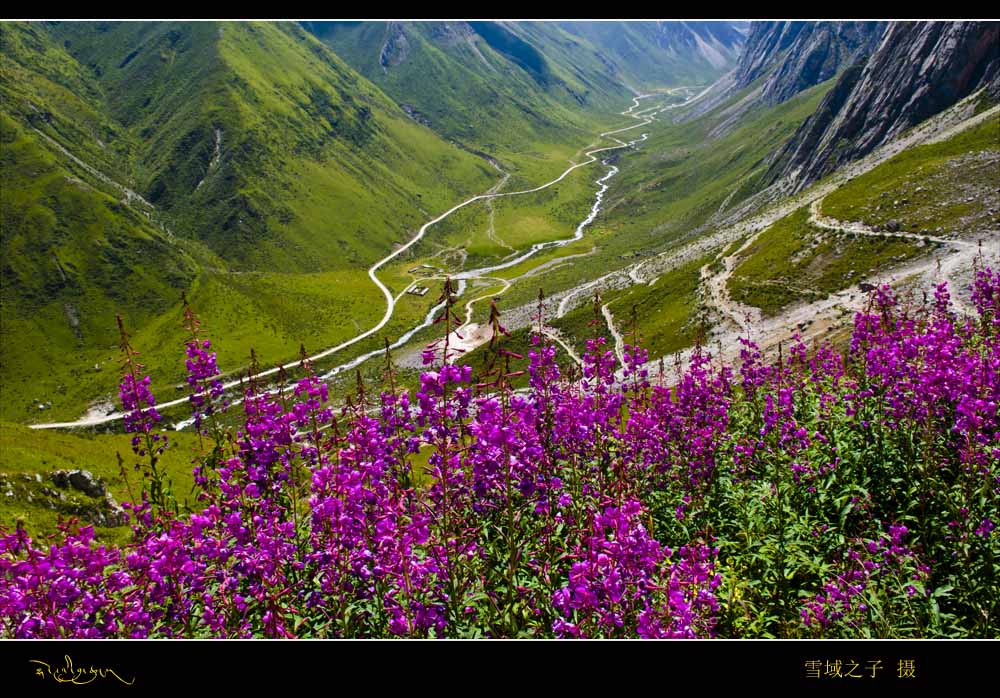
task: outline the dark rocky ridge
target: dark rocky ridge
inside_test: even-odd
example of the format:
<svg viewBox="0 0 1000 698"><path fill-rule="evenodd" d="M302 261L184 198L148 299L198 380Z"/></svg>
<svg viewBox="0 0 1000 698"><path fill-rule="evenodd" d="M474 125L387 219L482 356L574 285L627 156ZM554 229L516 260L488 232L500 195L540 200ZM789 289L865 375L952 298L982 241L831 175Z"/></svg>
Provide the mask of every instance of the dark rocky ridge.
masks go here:
<svg viewBox="0 0 1000 698"><path fill-rule="evenodd" d="M803 90L830 79L839 71L874 51L887 26L886 22L753 22L735 76L735 91L743 88L765 75L759 101L769 106L781 103Z"/></svg>
<svg viewBox="0 0 1000 698"><path fill-rule="evenodd" d="M847 162L860 158L924 120L942 111L981 88L985 88L995 101L1000 97L1000 22L952 22L900 23L890 25L878 47L868 60L845 71L812 116L804 122L771 162L767 178L770 183L786 177L796 190L828 174Z"/></svg>

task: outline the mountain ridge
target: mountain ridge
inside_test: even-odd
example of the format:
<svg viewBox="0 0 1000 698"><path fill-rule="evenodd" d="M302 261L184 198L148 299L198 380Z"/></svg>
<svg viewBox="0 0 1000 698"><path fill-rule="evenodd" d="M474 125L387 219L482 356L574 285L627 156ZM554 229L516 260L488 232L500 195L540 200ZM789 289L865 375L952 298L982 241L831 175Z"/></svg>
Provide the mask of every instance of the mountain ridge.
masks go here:
<svg viewBox="0 0 1000 698"><path fill-rule="evenodd" d="M739 90L762 78L759 98L762 103L772 106L786 100L796 93L834 77L837 73L871 53L877 46L887 26L886 22L816 22L778 21L776 22L753 22L735 73L734 90Z"/></svg>
<svg viewBox="0 0 1000 698"><path fill-rule="evenodd" d="M983 88L994 100L1000 99L1000 23L975 22L895 23L889 25L877 49L869 58L843 72L836 85L813 115L773 158L768 175L770 181L791 180L798 189L828 174L842 164L855 160L976 91Z"/></svg>

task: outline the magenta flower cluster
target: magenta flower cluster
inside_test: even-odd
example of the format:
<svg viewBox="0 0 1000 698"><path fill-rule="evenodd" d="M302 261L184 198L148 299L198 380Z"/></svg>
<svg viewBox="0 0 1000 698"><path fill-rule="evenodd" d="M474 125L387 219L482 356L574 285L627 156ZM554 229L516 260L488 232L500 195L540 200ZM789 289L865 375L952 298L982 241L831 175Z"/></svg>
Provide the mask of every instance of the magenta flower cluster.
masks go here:
<svg viewBox="0 0 1000 698"><path fill-rule="evenodd" d="M116 549L95 544L93 529L67 529L46 545L32 540L23 528L0 534L0 633L8 637L638 637L950 635L985 636L998 631L1000 459L1000 273L979 271L971 297L979 317L959 319L943 287L930 305L910 304L883 287L873 293L871 309L857 315L849 352L795 342L769 361L748 341L738 367L721 366L701 349L676 376L653 372L642 347L627 345L622 367L601 338L589 342L579 380L569 380L558 367L556 347L534 336L524 372L503 368L477 378L471 361L432 366L412 394L390 383L380 394L360 389L339 408L309 368L287 389L266 391L254 377L244 383L240 414L227 410L211 343L195 336L186 348L195 419L212 418L211 443L196 464L199 504L186 513L145 499L132 505L133 541ZM130 372L121 385L127 431L149 436L159 419L148 380ZM506 362L517 356L498 343L497 354Z"/></svg>
<svg viewBox="0 0 1000 698"><path fill-rule="evenodd" d="M196 428L200 428L203 418L215 413L217 403L223 403L224 391L216 361L216 352L210 352L211 344L209 340L192 340L186 344L186 356L187 382L192 390L190 398L193 409ZM221 409L225 409L225 404L220 404Z"/></svg>
<svg viewBox="0 0 1000 698"><path fill-rule="evenodd" d="M858 541L848 550L844 560L836 567L836 575L824 584L821 591L801 608L802 621L807 627L815 624L825 628L840 623L858 631L868 620L871 605L878 603L878 597L866 595L870 586L878 582L900 585L907 598L918 594L918 585L926 581L931 570L928 565L917 562L913 551L903 544L908 530L905 525L889 525L888 535L882 534L877 540ZM926 589L922 595L930 595ZM876 609L882 613L886 609Z"/></svg>
<svg viewBox="0 0 1000 698"><path fill-rule="evenodd" d="M151 380L148 375L140 379L135 376L126 374L120 386L119 396L125 413L124 418L125 432L137 434L133 438L133 446L137 447L140 441L140 434L149 434L162 419L155 407L156 401L150 389ZM153 433L154 438L159 436Z"/></svg>

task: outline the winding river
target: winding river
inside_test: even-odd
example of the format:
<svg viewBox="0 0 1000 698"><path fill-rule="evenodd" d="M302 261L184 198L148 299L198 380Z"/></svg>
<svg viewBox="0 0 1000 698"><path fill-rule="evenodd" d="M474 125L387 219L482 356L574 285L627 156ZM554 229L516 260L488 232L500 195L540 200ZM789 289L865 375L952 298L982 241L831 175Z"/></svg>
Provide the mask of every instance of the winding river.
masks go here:
<svg viewBox="0 0 1000 698"><path fill-rule="evenodd" d="M396 304L409 287L394 297L390 290L378 277L376 272L424 238L429 228L442 221L455 212L477 201L525 195L541 191L562 181L575 170L598 161L597 154L624 148L647 139L648 133L628 143L619 139L615 135L639 128L655 121L655 115L667 109L684 106L699 99L708 92L708 88L697 95L665 108L651 107L637 112L641 99L662 95L651 94L634 96L632 105L621 114L638 120L634 124L600 133L597 142L606 138L616 144L584 151L586 159L570 166L553 180L534 188L511 192L496 192L495 187L488 192L470 197L424 224L410 240L369 267L368 276L383 293L386 303L386 310L378 323L348 340L310 356L305 360L312 362L337 353L375 334L389 322L395 310ZM620 170L610 165L608 171L596 181L599 186L594 203L587 217L579 223L571 237L532 245L527 251L499 264L455 273L450 277L458 282L457 295L464 293L468 281L517 265L544 250L565 246L582 238L585 228L597 218L608 186L607 182ZM105 415L89 415L76 421L29 425L34 429L73 428L99 425L122 419L124 414L116 411ZM389 348L398 348L410 341L415 334L432 324L444 304L438 304L429 310L422 322L410 329L391 344ZM358 356L327 371L321 378L326 379L360 365L369 359L384 354L384 349L378 349ZM257 376L264 377L300 366L304 360L300 359L261 371ZM189 402L189 398L185 397L157 404L159 410ZM240 386L240 379L223 383L225 391ZM174 424L176 429L182 429L193 423L190 418ZM654 115L643 116L643 112L653 111ZM669 93L688 88L673 88Z"/></svg>

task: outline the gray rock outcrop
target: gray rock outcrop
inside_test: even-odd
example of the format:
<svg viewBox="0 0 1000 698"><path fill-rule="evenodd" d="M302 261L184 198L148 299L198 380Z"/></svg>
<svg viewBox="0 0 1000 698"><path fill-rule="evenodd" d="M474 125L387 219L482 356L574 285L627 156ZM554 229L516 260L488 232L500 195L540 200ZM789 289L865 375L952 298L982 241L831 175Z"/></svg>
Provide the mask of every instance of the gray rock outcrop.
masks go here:
<svg viewBox="0 0 1000 698"><path fill-rule="evenodd" d="M753 22L735 76L735 89L742 89L765 75L759 100L770 107L783 102L801 91L832 78L841 70L874 52L888 24L884 22Z"/></svg>
<svg viewBox="0 0 1000 698"><path fill-rule="evenodd" d="M862 157L926 119L944 110L982 87L996 100L1000 97L1000 22L895 22L888 27L877 49L867 60L844 71L835 86L826 96L812 116L804 122L771 162L767 179L772 182L784 177L799 189L833 171L843 164Z"/></svg>

